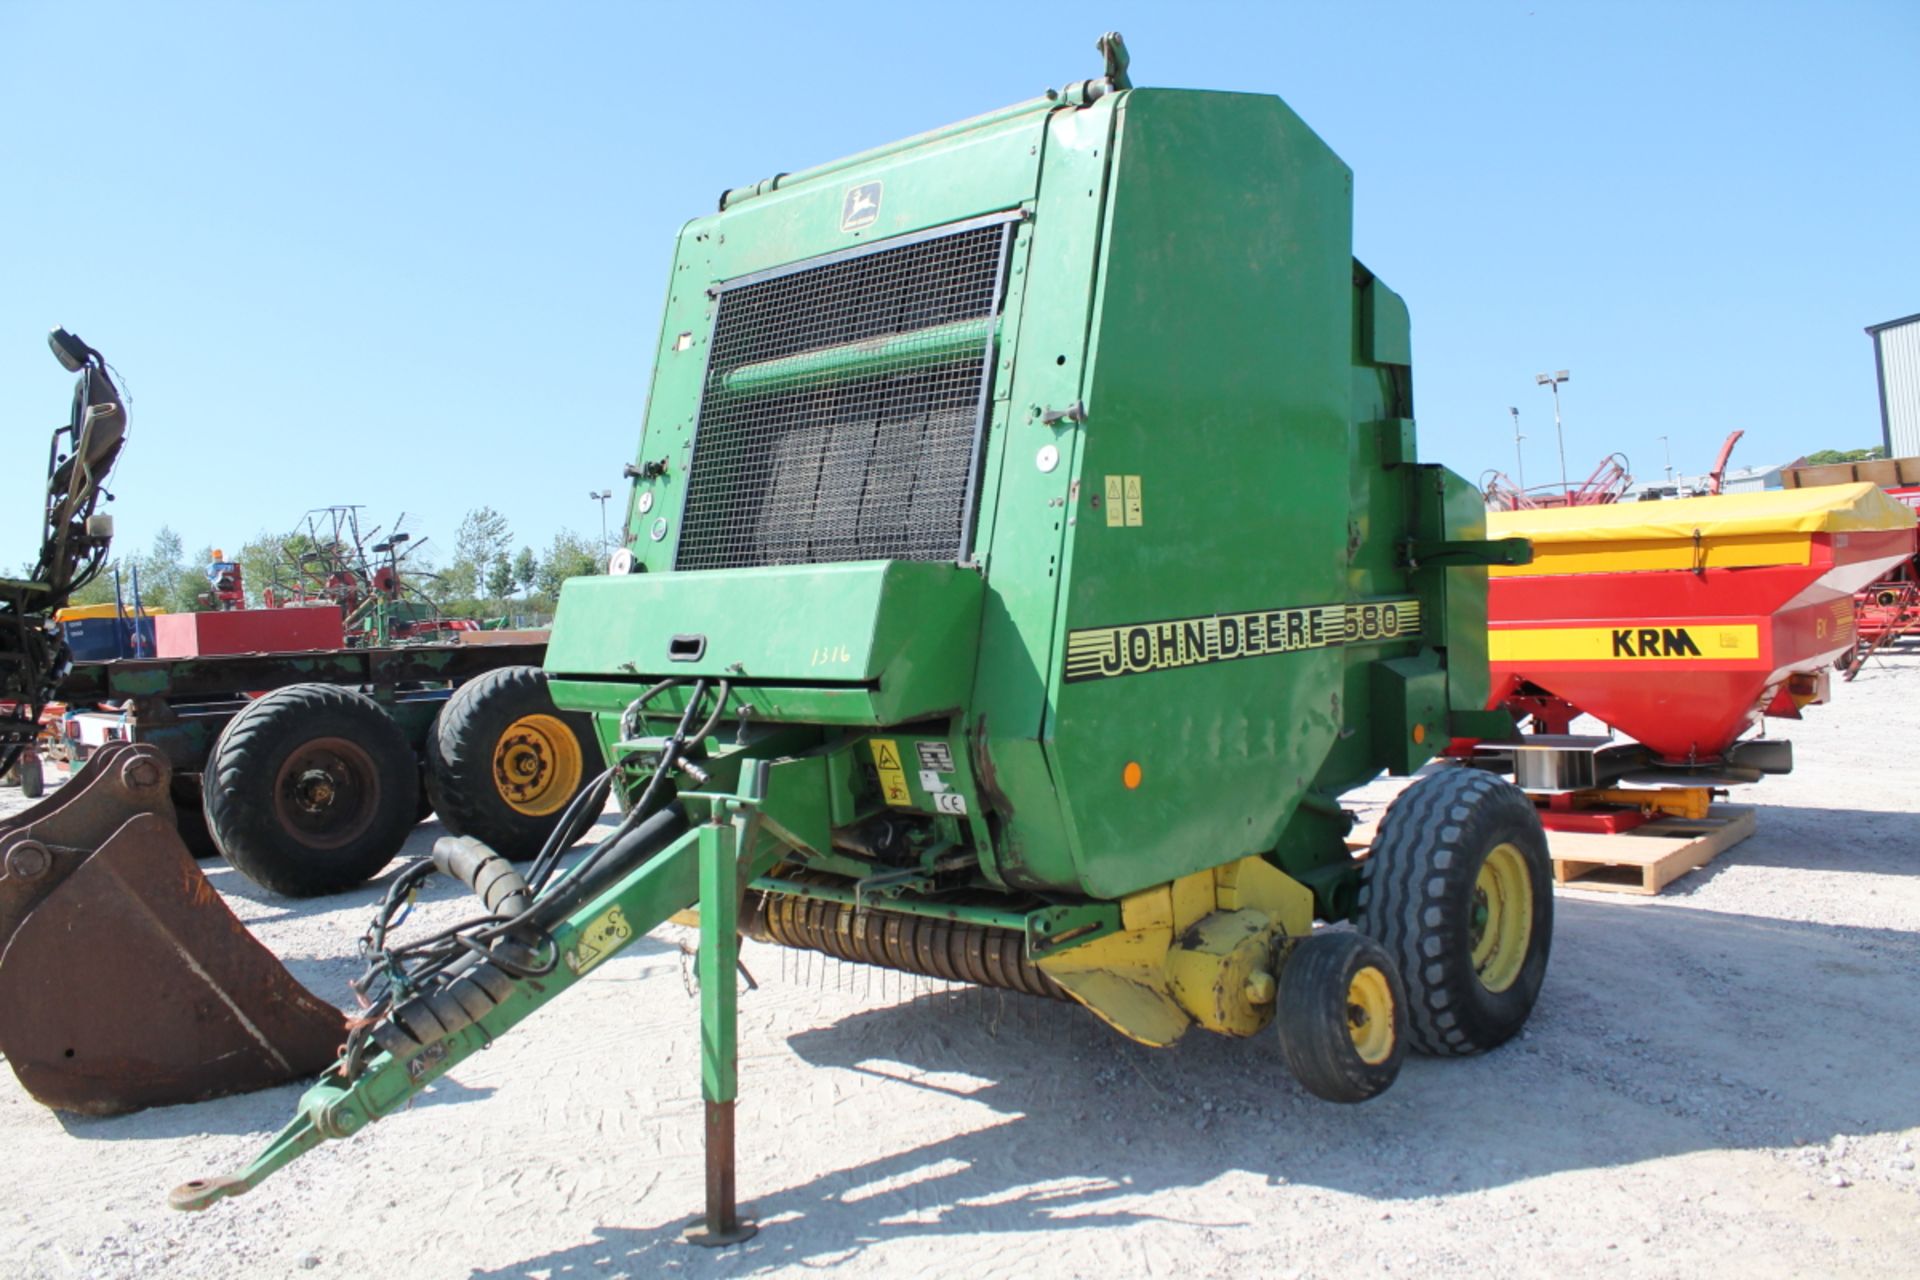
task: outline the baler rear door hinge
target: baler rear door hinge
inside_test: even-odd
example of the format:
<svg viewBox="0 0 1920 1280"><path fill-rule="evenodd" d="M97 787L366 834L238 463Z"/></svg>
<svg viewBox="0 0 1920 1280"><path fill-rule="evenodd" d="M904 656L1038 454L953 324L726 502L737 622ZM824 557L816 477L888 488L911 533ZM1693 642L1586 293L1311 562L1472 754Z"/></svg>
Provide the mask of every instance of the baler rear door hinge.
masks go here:
<svg viewBox="0 0 1920 1280"><path fill-rule="evenodd" d="M1406 538L1399 545L1400 564L1406 568L1417 568L1428 565L1445 567L1479 565L1524 565L1532 562L1533 554L1531 542L1522 536L1510 538L1426 541Z"/></svg>

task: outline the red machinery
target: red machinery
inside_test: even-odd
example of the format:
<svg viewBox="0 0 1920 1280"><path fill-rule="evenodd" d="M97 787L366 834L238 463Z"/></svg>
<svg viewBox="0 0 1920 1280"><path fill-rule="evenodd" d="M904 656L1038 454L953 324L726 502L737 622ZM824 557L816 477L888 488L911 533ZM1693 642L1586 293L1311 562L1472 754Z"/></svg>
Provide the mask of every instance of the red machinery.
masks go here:
<svg viewBox="0 0 1920 1280"><path fill-rule="evenodd" d="M1841 661L1847 680L1852 680L1870 655L1908 637L1920 636L1920 531L1916 531L1914 553L1882 578L1863 587L1855 596L1856 645ZM1861 480L1881 486L1891 498L1920 512L1920 456L1789 468L1782 475L1788 489Z"/></svg>
<svg viewBox="0 0 1920 1280"><path fill-rule="evenodd" d="M340 649L347 645L341 616L336 610L325 608L289 608L281 609L238 609L161 615L154 619L157 657L180 658L220 654L269 653Z"/></svg>
<svg viewBox="0 0 1920 1280"><path fill-rule="evenodd" d="M1626 455L1615 453L1603 458L1586 480L1570 488L1556 485L1538 486L1524 490L1502 472L1496 471L1484 477L1483 495L1490 510L1507 511L1604 505L1618 502L1631 486L1633 480Z"/></svg>
<svg viewBox="0 0 1920 1280"><path fill-rule="evenodd" d="M1846 679L1851 680L1869 655L1904 638L1920 636L1920 528L1916 529L1912 556L1886 576L1870 584L1855 596L1857 647L1846 663ZM1887 496L1920 513L1920 482L1887 488ZM1920 481L1920 459L1900 459L1902 475L1911 474Z"/></svg>
<svg viewBox="0 0 1920 1280"><path fill-rule="evenodd" d="M1916 555L1889 576L1872 584L1855 597L1857 641L1855 651L1845 657L1846 679L1851 681L1868 656L1907 637L1920 636L1920 555Z"/></svg>
<svg viewBox="0 0 1920 1280"><path fill-rule="evenodd" d="M1489 570L1489 649L1495 704L1532 718L1536 735L1514 750L1516 775L1531 792L1560 796L1551 809L1589 809L1619 782L1678 782L1687 792L1664 803L1656 792L1635 796L1640 808L1703 813L1707 788L1791 769L1789 743L1740 737L1766 714L1797 718L1801 706L1825 700L1827 668L1853 645L1853 594L1912 554L1914 515L1871 484L1859 484L1642 503L1490 513L1488 537L1526 536L1535 544L1533 563ZM1590 714L1635 742L1565 736L1579 713ZM1556 825L1618 830L1634 824L1632 816L1604 823L1570 817Z"/></svg>
<svg viewBox="0 0 1920 1280"><path fill-rule="evenodd" d="M279 540L278 563L272 565L260 597L268 609L334 607L342 617L348 646L359 647L405 642L441 642L479 627L475 620L447 617L427 591L439 583L439 577L408 562L426 543L397 528L378 541L379 527L362 532L357 506L337 505L308 512L300 528Z"/></svg>

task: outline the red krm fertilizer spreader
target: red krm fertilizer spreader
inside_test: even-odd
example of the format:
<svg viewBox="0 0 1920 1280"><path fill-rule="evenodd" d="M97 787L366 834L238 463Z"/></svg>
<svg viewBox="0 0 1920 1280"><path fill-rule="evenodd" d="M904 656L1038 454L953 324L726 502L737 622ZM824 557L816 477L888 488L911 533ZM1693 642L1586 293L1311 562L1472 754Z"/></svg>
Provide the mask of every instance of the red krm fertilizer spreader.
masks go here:
<svg viewBox="0 0 1920 1280"><path fill-rule="evenodd" d="M1706 816L1713 789L1792 769L1791 743L1746 733L1768 716L1799 718L1802 707L1827 700L1831 665L1855 643L1854 593L1912 553L1915 514L1870 483L1647 502L1489 513L1488 538L1524 536L1535 546L1531 564L1490 568L1488 640L1494 704L1531 719L1530 731L1514 743L1482 744L1478 752L1511 769L1550 829L1619 833L1661 815L1695 820ZM1584 712L1630 740L1569 733L1573 720Z"/></svg>

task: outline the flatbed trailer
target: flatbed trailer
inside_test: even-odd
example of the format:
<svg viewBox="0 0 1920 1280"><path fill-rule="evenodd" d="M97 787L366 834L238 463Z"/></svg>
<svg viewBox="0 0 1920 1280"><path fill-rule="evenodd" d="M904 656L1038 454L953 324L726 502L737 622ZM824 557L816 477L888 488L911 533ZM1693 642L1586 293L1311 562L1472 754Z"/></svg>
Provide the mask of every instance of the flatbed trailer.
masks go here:
<svg viewBox="0 0 1920 1280"><path fill-rule="evenodd" d="M117 739L158 747L171 767L171 797L184 843L200 858L221 854L264 887L299 896L342 890L375 874L398 850L412 826L437 810L450 829L494 836L510 856L533 852L586 775L593 740L583 718L562 716L547 701L540 669L546 641L529 639L503 643L462 643L128 659L75 663L60 684L59 698L70 706L107 706L123 716Z"/></svg>

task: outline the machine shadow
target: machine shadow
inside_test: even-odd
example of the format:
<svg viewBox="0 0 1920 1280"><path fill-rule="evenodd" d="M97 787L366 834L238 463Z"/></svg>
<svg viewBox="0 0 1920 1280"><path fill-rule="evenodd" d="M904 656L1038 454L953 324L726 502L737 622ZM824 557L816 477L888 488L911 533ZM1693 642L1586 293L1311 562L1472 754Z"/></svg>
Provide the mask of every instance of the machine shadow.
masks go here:
<svg viewBox="0 0 1920 1280"><path fill-rule="evenodd" d="M1270 1040L1232 1041L1196 1032L1168 1051L1134 1046L1073 1007L972 989L924 996L791 1035L788 1045L812 1067L855 1073L883 1086L953 1091L941 1078L972 1081L966 1097L999 1115L967 1131L773 1190L743 1180L744 1211L768 1226L702 1270L738 1274L794 1264L821 1266L892 1238L1111 1227L1152 1217L1129 1206L1156 1192L1200 1187L1225 1173L1253 1173L1275 1189L1289 1184L1359 1195L1382 1204L1496 1188L1567 1170L1609 1168L1702 1150L1774 1148L1905 1129L1920 1122L1920 1062L1884 1047L1920 1041L1920 1026L1887 1027L1884 1016L1920 958L1920 933L1806 925L1691 909L1562 899L1551 976L1527 1033L1491 1054L1466 1060L1411 1059L1394 1090L1370 1103L1344 1108L1310 1098L1287 1077ZM694 1264L678 1233L684 1219L650 1228L603 1227L596 1241L480 1275L650 1274ZM832 1144L827 1122L799 1116L782 1122L786 1142Z"/></svg>
<svg viewBox="0 0 1920 1280"><path fill-rule="evenodd" d="M1900 876L1920 876L1920 812L1756 804L1756 833L1664 889L1661 896L1669 900L1688 897L1726 872L1750 867Z"/></svg>

